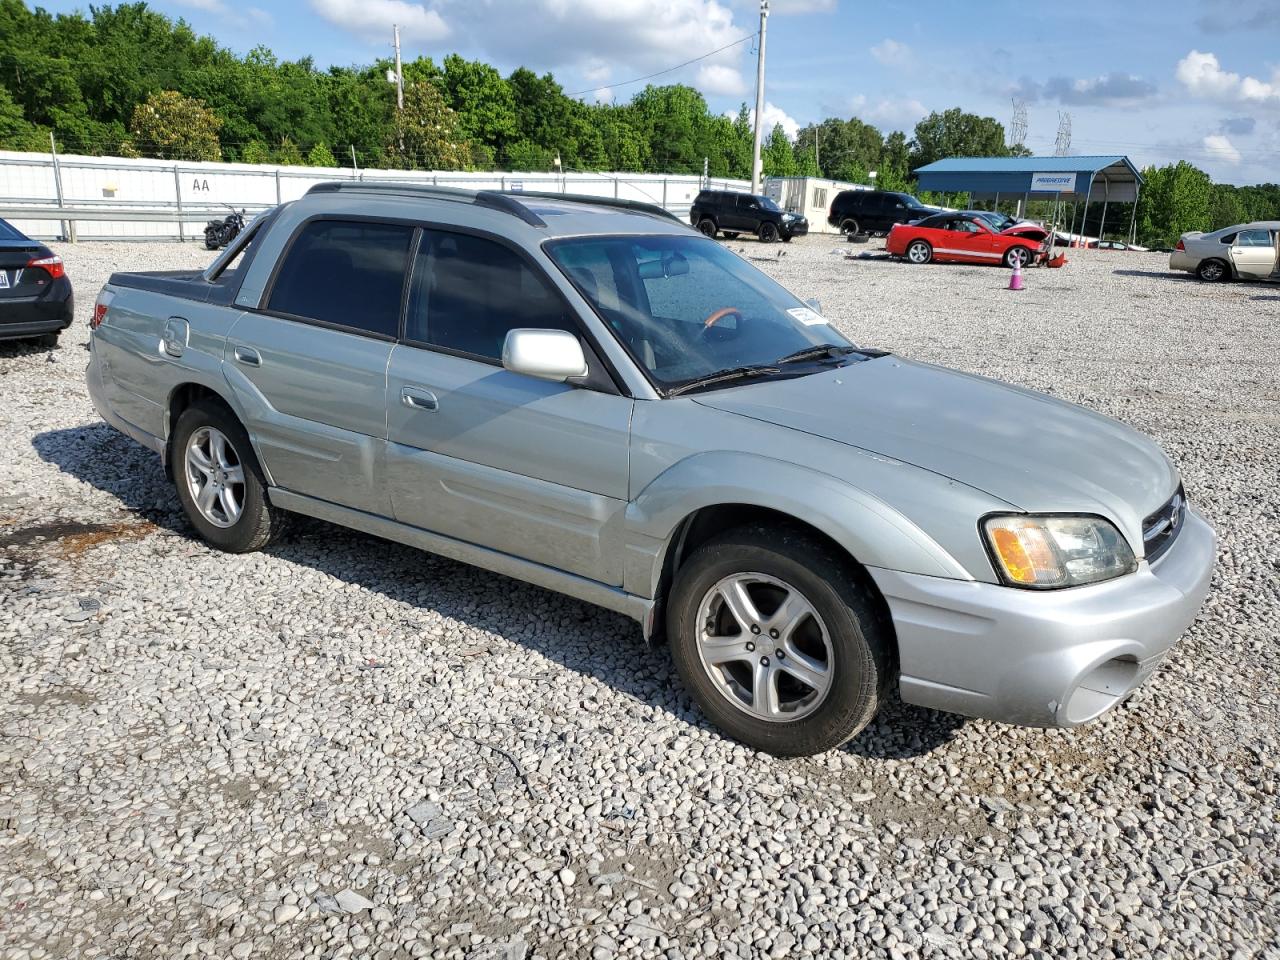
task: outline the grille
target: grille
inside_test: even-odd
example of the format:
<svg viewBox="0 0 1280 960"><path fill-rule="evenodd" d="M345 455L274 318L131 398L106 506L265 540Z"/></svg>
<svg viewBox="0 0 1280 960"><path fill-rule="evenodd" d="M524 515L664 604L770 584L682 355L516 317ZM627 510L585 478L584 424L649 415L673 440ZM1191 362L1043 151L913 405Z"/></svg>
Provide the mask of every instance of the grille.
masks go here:
<svg viewBox="0 0 1280 960"><path fill-rule="evenodd" d="M1185 514L1186 502L1183 488L1179 486L1177 493L1159 509L1145 518L1143 522L1143 534L1145 555L1149 563L1155 561L1169 549L1182 527Z"/></svg>

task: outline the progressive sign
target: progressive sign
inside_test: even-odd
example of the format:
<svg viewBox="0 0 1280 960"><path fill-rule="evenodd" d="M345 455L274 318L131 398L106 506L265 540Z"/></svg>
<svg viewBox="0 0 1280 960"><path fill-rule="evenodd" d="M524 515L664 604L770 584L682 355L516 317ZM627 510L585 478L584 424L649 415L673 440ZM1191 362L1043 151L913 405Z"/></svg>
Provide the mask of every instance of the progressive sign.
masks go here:
<svg viewBox="0 0 1280 960"><path fill-rule="evenodd" d="M1033 173L1030 188L1031 192L1052 193L1075 193L1076 173Z"/></svg>

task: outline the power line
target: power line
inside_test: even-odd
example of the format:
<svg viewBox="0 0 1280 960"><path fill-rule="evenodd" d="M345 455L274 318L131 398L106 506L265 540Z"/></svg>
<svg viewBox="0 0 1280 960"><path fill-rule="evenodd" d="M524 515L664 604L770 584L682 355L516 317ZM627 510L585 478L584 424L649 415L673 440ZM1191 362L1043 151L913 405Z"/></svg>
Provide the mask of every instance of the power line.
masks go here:
<svg viewBox="0 0 1280 960"><path fill-rule="evenodd" d="M708 58L747 41L754 39L758 34L752 33L726 45L667 69L648 75L616 83L603 83L588 89L565 94L570 97L575 97L591 93L603 88L613 89L630 85L652 79L675 71L692 64Z"/></svg>

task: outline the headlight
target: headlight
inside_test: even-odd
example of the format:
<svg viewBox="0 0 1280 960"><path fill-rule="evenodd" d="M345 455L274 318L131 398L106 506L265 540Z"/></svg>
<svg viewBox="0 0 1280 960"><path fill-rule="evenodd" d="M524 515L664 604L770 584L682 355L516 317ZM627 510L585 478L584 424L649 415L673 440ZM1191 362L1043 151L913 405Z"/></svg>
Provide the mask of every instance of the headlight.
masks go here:
<svg viewBox="0 0 1280 960"><path fill-rule="evenodd" d="M997 571L1008 585L1039 589L1046 589L1076 586L1114 578L1135 571L1137 564L1131 548L1113 524L1099 517L1073 516L995 515L985 519L983 527Z"/></svg>

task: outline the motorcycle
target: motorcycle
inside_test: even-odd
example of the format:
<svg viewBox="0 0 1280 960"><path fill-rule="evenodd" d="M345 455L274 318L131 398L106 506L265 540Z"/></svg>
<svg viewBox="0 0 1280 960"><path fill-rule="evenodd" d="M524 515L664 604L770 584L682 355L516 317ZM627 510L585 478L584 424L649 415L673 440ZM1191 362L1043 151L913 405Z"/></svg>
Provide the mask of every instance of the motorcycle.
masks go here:
<svg viewBox="0 0 1280 960"><path fill-rule="evenodd" d="M206 249L215 250L227 246L245 227L245 218L243 212L230 207L231 213L221 220L216 219L208 221L204 232Z"/></svg>

